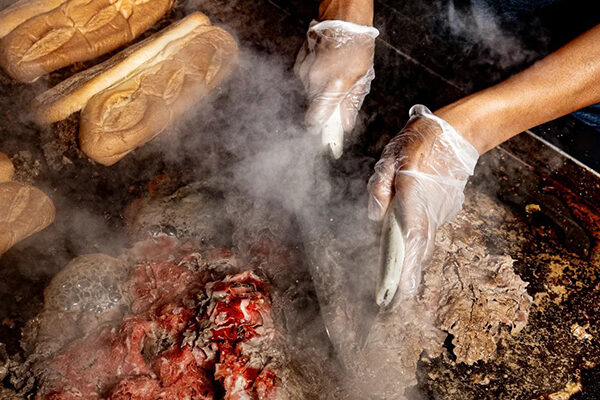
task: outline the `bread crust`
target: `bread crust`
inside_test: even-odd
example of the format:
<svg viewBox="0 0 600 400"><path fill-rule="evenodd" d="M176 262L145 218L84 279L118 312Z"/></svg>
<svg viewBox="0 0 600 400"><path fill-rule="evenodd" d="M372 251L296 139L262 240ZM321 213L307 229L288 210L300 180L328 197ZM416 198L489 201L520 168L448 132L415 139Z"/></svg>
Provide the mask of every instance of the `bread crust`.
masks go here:
<svg viewBox="0 0 600 400"><path fill-rule="evenodd" d="M105 165L112 165L136 148L150 140L163 131L173 121L207 94L230 74L237 62L237 46L235 40L223 29L212 26L199 26L187 35L170 43L161 53L146 62L143 67L122 82L107 89L93 96L82 111L79 136L82 151L93 160Z"/></svg>
<svg viewBox="0 0 600 400"><path fill-rule="evenodd" d="M29 19L35 16L52 10L59 6L67 0L20 0L0 11L0 38L5 36L19 25Z"/></svg>
<svg viewBox="0 0 600 400"><path fill-rule="evenodd" d="M172 0L69 0L52 10L35 16L23 22L1 39L0 46L0 66L14 79L25 82L31 82L45 74L76 62L93 59L133 40L160 19L172 7Z"/></svg>
<svg viewBox="0 0 600 400"><path fill-rule="evenodd" d="M33 102L32 107L35 120L40 124L52 123L66 118L71 114L82 109L91 97L105 89L125 79L150 59L160 53L165 46L172 41L187 34L199 26L210 25L209 19L202 13L196 12L175 23L156 34L120 52L108 60L89 69L76 74L36 97Z"/></svg>
<svg viewBox="0 0 600 400"><path fill-rule="evenodd" d="M0 153L0 183L7 182L11 180L14 174L14 167L10 159L4 153Z"/></svg>
<svg viewBox="0 0 600 400"><path fill-rule="evenodd" d="M40 190L34 187L15 182L5 182L0 184L0 255L4 253L17 242L43 229L49 225L54 221L56 210L50 198Z"/></svg>

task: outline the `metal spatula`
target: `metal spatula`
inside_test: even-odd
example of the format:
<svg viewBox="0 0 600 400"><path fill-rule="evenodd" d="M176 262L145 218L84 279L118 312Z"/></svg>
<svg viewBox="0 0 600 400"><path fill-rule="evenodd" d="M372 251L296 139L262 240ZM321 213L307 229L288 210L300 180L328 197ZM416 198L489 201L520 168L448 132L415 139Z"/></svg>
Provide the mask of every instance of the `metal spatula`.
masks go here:
<svg viewBox="0 0 600 400"><path fill-rule="evenodd" d="M369 341L370 334L377 319L381 311L390 306L399 286L401 276L405 250L404 240L402 234L402 229L398 219L396 210L392 202L384 218L380 241L380 274L377 284L374 307L375 311L364 316L361 337L361 348L366 347Z"/></svg>
<svg viewBox="0 0 600 400"><path fill-rule="evenodd" d="M375 297L377 305L382 308L388 307L391 303L397 291L400 282L405 251L404 240L402 234L402 229L397 217L393 203L386 214L384 219L380 243L380 279L379 279Z"/></svg>
<svg viewBox="0 0 600 400"><path fill-rule="evenodd" d="M330 146L334 159L339 159L343 153L343 147L344 131L343 129L340 111L340 106L338 105L332 115L325 123L322 129L322 143Z"/></svg>

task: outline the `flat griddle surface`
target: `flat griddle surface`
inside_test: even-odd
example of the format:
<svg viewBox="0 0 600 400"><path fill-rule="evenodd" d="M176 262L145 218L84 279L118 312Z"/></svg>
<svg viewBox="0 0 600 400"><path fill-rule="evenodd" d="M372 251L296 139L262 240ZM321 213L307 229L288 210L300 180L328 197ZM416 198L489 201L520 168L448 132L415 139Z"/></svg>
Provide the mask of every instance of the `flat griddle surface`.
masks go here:
<svg viewBox="0 0 600 400"><path fill-rule="evenodd" d="M487 237L491 251L511 249L518 274L529 283L529 292L535 300L528 327L517 337L506 335L499 345L497 360L468 367L454 364L449 340L447 354L434 360L423 359L419 368L419 387L430 398L459 399L532 399L559 392L582 382L583 391L572 399L599 399L597 379L600 362L600 212L598 208L600 187L598 176L557 153L530 135L523 135L483 156L468 190L483 191L492 196L514 216L508 221L489 221L494 224L503 223L506 237L515 237L512 243L500 243L492 234ZM52 197L58 208L57 220L53 226L17 245L0 259L0 340L12 355L19 352L20 329L40 308L44 288L52 276L77 254L96 252L115 253L125 241L122 212L128 203L148 192L147 183L160 174L181 184L215 172L214 158L209 157L200 162L197 155L183 147L178 157L161 157L160 139L138 150L110 169L89 162L77 148L78 114L47 128L36 127L22 111L35 94L94 62L58 71L32 85L17 84L0 74L0 150L10 155L17 169L17 179L37 185ZM345 155L348 161L367 157L373 165L385 142L401 128L410 105L419 101L433 108L461 96L462 90L435 71L402 55L386 40L377 41L376 69L378 76L364 107L357 132ZM222 24L236 33L241 43L266 57L280 56L289 69L303 38L312 6L277 1L217 0L200 0L195 3L181 3L160 25L179 18L188 10L198 9L207 12L215 24ZM216 101L227 102L227 87L215 93ZM218 152L218 146L208 141L207 152ZM345 164L333 165L343 177ZM582 336L577 326L584 327L590 338ZM365 182L370 171L364 170Z"/></svg>

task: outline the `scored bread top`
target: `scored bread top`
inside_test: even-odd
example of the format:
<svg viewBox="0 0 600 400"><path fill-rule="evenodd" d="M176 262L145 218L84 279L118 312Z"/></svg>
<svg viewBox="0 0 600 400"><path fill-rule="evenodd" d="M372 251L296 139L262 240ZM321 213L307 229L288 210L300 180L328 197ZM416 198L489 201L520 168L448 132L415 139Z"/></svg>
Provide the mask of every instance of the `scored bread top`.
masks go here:
<svg viewBox="0 0 600 400"><path fill-rule="evenodd" d="M0 183L10 181L14 174L14 167L11 161L8 156L3 153L0 153Z"/></svg>
<svg viewBox="0 0 600 400"><path fill-rule="evenodd" d="M97 93L125 79L139 68L145 65L150 60L156 58L168 44L188 34L198 27L210 25L210 21L207 16L199 12L195 12L148 38L120 52L104 62L89 69L76 74L52 88L36 97L33 104L34 113L36 121L41 124L56 122L83 108L89 99Z"/></svg>
<svg viewBox="0 0 600 400"><path fill-rule="evenodd" d="M159 53L126 79L94 95L87 103L81 113L79 136L81 149L89 157L95 161L108 166L114 164L130 152L147 142L165 130L169 124L176 122L182 114L193 107L232 72L237 62L237 46L234 38L226 31L217 27L207 25L198 27L185 36L171 42Z"/></svg>
<svg viewBox="0 0 600 400"><path fill-rule="evenodd" d="M0 11L0 38L5 36L19 25L29 19L35 16L52 10L59 6L67 0L20 0Z"/></svg>
<svg viewBox="0 0 600 400"><path fill-rule="evenodd" d="M16 27L0 41L0 65L5 72L14 79L23 82L30 82L52 71L74 63L93 59L117 48L133 40L145 31L157 21L171 8L173 0L68 0L55 9L30 18Z"/></svg>
<svg viewBox="0 0 600 400"><path fill-rule="evenodd" d="M50 198L42 191L32 186L14 182L4 182L0 184L0 255L4 253L17 242L43 229L49 225L54 221L56 210Z"/></svg>

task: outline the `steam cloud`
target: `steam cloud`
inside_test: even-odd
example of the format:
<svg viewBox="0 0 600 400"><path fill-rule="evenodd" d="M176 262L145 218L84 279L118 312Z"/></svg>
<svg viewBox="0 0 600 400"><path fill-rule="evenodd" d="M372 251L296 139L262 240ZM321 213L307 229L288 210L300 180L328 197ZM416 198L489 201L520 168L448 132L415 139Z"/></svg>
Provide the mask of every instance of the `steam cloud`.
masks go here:
<svg viewBox="0 0 600 400"><path fill-rule="evenodd" d="M260 13L240 13L250 2L197 0L177 6L189 13L198 9L207 12L215 24L222 20L230 32L244 32L245 38L240 39L240 63L237 71L229 82L196 107L174 127L112 168L124 174L124 162L144 162L152 158L154 172L157 164L172 163L182 165L187 179L201 180L217 175L228 181L231 190L277 204L285 213L274 213L261 220L255 230L267 229L275 233L282 232L281 225L289 213L294 215L301 229L324 319L339 356L346 363L354 352L356 324L373 298L377 258L377 226L368 221L366 210L367 199L366 184L374 159L347 151L350 143L346 143L346 152L341 161L333 161L317 136L308 135L303 125L304 97L301 86L290 70L293 57L301 43L302 35L277 38L261 38L262 51L251 49L244 40L254 41L267 31L268 17L260 21L251 19ZM473 9L474 24L466 24L456 9L451 6L448 11L449 21L454 33L485 42L496 51L495 56L502 67L512 65L530 57L529 52L520 50L518 41L501 30L489 10L482 8ZM115 236L97 216L73 210L68 213L73 217L71 226L80 226L81 236L90 236L85 231L98 230L108 240L98 250L116 249L128 245L124 236ZM372 391L371 381L359 388L349 373L349 388L367 393ZM59 199L57 206L74 207L70 199ZM397 376L376 376L372 380L402 380ZM306 27L299 25L290 27L290 31L302 32ZM1 8L13 0L0 0ZM161 154L160 160L155 160L157 152Z"/></svg>
<svg viewBox="0 0 600 400"><path fill-rule="evenodd" d="M469 2L467 7L458 7L455 1L449 1L447 11L448 25L452 34L464 38L470 43L482 46L488 53L488 57L482 57L480 61L485 61L505 69L530 61L539 54L525 47L518 37L502 28L500 18L487 2L474 0Z"/></svg>

